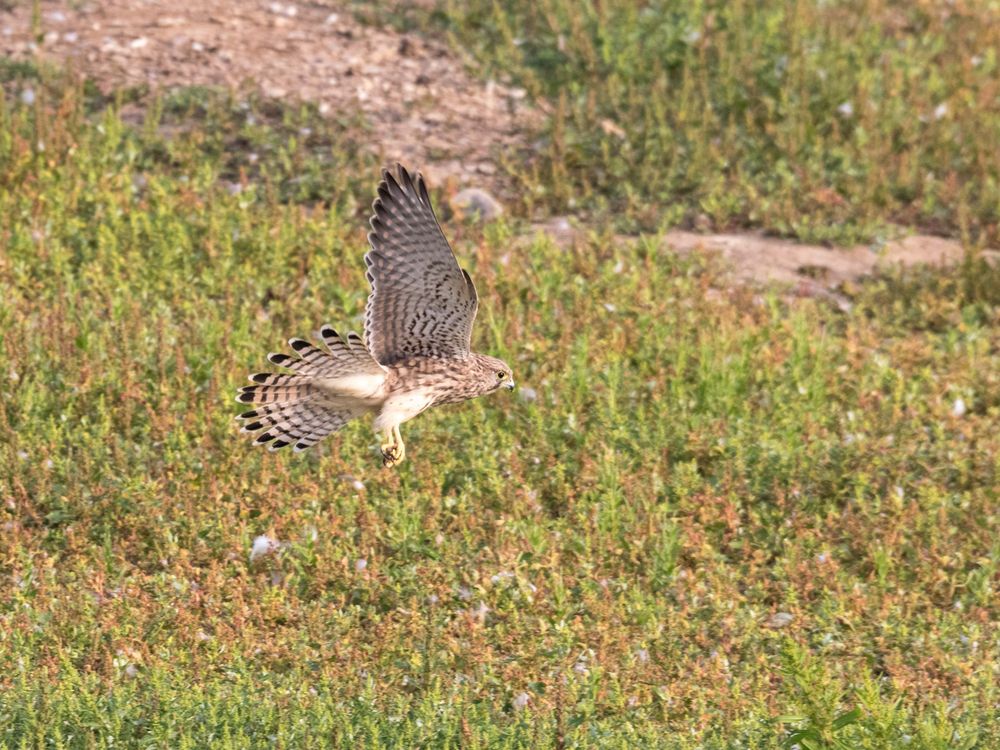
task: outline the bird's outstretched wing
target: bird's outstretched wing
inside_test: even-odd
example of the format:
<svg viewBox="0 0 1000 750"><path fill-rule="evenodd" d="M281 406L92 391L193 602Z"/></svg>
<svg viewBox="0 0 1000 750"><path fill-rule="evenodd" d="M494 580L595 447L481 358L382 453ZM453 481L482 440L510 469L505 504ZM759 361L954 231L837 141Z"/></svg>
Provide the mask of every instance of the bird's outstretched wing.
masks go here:
<svg viewBox="0 0 1000 750"><path fill-rule="evenodd" d="M401 166L397 165L399 179L384 169L370 222L372 229L368 236L371 249L365 256L367 276L372 288L367 304L364 325L365 343L376 360L386 366L413 357L449 358L468 356L470 349L472 328L478 307L477 293L469 274L460 267L435 217L424 180L418 173L414 178Z"/></svg>

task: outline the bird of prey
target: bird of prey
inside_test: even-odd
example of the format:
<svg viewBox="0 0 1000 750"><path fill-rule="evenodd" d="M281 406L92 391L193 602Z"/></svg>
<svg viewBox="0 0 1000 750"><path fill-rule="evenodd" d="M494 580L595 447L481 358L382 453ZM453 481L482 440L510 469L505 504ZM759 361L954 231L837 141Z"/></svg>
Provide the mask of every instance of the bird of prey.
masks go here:
<svg viewBox="0 0 1000 750"><path fill-rule="evenodd" d="M258 406L239 415L243 432L257 433L252 445L268 445L271 451L291 445L296 452L305 450L359 416L372 413L385 467L392 467L404 460L405 447L398 427L430 407L458 402L514 386L510 367L501 360L471 351L471 333L478 306L477 292L469 274L461 268L436 219L423 177L397 165L396 176L384 169L371 216L370 249L364 257L371 290L365 312L363 338L354 333L343 335L326 325L319 332L326 349L294 337L287 342L296 355L269 353L268 360L288 372L251 374L252 385L241 388L236 401Z"/></svg>

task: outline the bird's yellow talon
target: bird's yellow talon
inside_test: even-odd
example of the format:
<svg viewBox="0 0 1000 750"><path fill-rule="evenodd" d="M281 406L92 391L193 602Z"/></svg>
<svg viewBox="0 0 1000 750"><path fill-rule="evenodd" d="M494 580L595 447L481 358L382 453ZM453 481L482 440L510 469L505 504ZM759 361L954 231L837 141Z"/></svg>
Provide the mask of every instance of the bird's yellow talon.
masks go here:
<svg viewBox="0 0 1000 750"><path fill-rule="evenodd" d="M397 426L389 431L387 436L389 440L381 445L380 447L383 458L383 465L387 468L391 468L402 462L405 456L405 447Z"/></svg>

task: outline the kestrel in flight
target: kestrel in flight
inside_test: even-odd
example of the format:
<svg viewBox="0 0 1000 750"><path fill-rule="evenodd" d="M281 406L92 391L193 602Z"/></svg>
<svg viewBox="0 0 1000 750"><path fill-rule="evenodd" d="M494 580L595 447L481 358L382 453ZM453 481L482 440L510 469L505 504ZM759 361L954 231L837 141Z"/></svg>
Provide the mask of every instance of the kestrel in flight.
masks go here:
<svg viewBox="0 0 1000 750"><path fill-rule="evenodd" d="M419 173L413 177L399 164L397 177L384 169L375 200L368 239L371 247L365 258L371 291L366 307L363 338L352 332L343 337L328 325L319 330L325 349L298 338L288 340L297 357L272 352L267 359L290 373L260 373L249 375L254 385L241 388L236 401L260 406L237 416L245 422L241 431L257 433L253 445L268 445L271 451L292 445L296 452L305 450L360 415L374 413L374 428L384 441L380 445L385 467L402 462L406 452L398 427L431 406L458 402L514 386L510 367L500 359L471 352L471 334L479 300L471 277L459 264L436 219L424 180Z"/></svg>

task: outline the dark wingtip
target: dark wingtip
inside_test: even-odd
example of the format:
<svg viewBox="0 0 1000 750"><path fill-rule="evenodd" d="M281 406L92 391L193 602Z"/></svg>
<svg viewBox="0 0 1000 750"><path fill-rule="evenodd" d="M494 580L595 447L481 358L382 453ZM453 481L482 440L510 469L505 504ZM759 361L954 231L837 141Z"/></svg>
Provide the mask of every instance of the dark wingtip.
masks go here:
<svg viewBox="0 0 1000 750"><path fill-rule="evenodd" d="M290 443L287 441L282 440L274 440L269 447L269 450L276 451L289 445Z"/></svg>
<svg viewBox="0 0 1000 750"><path fill-rule="evenodd" d="M297 352L301 351L309 347L310 345L307 341L300 339L294 338L289 340L289 344L291 348Z"/></svg>
<svg viewBox="0 0 1000 750"><path fill-rule="evenodd" d="M390 170L383 170L383 182L386 187L390 188L392 186L400 187L396 175Z"/></svg>
<svg viewBox="0 0 1000 750"><path fill-rule="evenodd" d="M276 436L268 432L266 432L259 436L254 440L253 445L261 445L269 441L273 440Z"/></svg>
<svg viewBox="0 0 1000 750"><path fill-rule="evenodd" d="M397 163L397 167L401 185L412 191L413 189L413 179L410 173L402 165Z"/></svg>
<svg viewBox="0 0 1000 750"><path fill-rule="evenodd" d="M256 383L262 384L266 382L270 376L268 373L257 373L250 375L250 380Z"/></svg>
<svg viewBox="0 0 1000 750"><path fill-rule="evenodd" d="M427 186L423 176L418 171L417 176L417 189L420 198L428 207L432 206Z"/></svg>
<svg viewBox="0 0 1000 750"><path fill-rule="evenodd" d="M257 410L250 410L240 414L235 418L240 419L250 419L257 418L258 414Z"/></svg>
<svg viewBox="0 0 1000 750"><path fill-rule="evenodd" d="M253 394L252 390L247 392L241 392L236 398L237 401L241 403L253 403Z"/></svg>

